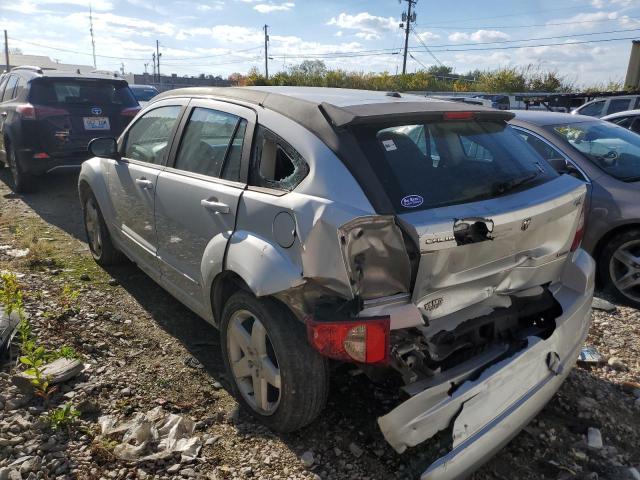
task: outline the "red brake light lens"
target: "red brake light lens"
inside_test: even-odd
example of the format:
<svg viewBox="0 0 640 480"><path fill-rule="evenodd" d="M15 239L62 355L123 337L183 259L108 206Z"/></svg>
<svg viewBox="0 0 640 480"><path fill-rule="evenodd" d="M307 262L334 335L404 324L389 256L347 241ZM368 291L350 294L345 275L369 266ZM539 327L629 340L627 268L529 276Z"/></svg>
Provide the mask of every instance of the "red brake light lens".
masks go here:
<svg viewBox="0 0 640 480"><path fill-rule="evenodd" d="M312 319L307 319L307 326L309 342L322 355L338 360L353 361L368 364L387 364L389 356L390 317L378 317L365 319L333 322L319 322Z"/></svg>
<svg viewBox="0 0 640 480"><path fill-rule="evenodd" d="M450 112L444 112L443 115L444 120L474 120L475 116L474 112L464 111L454 111Z"/></svg>
<svg viewBox="0 0 640 480"><path fill-rule="evenodd" d="M141 107L138 106L134 107L127 108L121 111L121 115L123 116L130 117L135 117L137 114L141 109Z"/></svg>
<svg viewBox="0 0 640 480"><path fill-rule="evenodd" d="M577 250L580 246L584 236L585 218L585 206L583 202L579 218L577 227L571 247L570 251L573 252Z"/></svg>
<svg viewBox="0 0 640 480"><path fill-rule="evenodd" d="M29 120L39 120L50 117L59 116L68 116L69 112L63 109L39 105L33 105L28 103L17 107L16 108L16 112L20 115L22 119Z"/></svg>

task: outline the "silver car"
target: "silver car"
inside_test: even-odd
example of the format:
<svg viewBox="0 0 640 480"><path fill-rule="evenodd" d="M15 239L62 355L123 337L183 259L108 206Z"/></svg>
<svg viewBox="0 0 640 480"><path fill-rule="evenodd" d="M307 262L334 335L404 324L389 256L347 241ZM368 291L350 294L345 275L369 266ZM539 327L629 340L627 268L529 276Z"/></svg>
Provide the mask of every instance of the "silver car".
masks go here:
<svg viewBox="0 0 640 480"><path fill-rule="evenodd" d="M399 453L447 430L453 449L423 472L422 478L456 478L474 470L513 437L552 397L573 366L588 329L594 282L594 261L581 248L586 187L571 175L560 175L506 123L514 114L471 105L384 92L295 87L176 89L158 96L139 114L119 139L98 138L89 146L95 157L83 164L78 183L90 249L97 262L106 266L125 255L179 300L221 331L223 356L237 401L266 425L277 431L292 431L311 423L324 408L329 386L330 363L349 361L368 375L396 385L403 401L377 420L385 439Z"/></svg>

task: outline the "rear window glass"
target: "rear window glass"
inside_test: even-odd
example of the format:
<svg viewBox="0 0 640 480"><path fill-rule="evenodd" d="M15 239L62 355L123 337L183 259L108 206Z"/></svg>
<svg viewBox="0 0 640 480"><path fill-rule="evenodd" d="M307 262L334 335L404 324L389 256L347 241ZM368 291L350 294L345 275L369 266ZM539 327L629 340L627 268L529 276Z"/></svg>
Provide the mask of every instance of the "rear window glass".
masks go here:
<svg viewBox="0 0 640 480"><path fill-rule="evenodd" d="M127 84L120 82L98 81L66 79L60 80L37 82L33 82L30 97L31 103L44 105L53 104L80 104L103 105L110 104L117 105L123 108L133 107L138 105Z"/></svg>
<svg viewBox="0 0 640 480"><path fill-rule="evenodd" d="M515 132L503 122L471 121L442 121L389 127L361 127L355 131L358 141L398 212L404 212L491 199L543 183L557 176L549 164Z"/></svg>
<svg viewBox="0 0 640 480"><path fill-rule="evenodd" d="M139 101L149 101L159 93L155 88L141 88L133 88L131 89L135 98Z"/></svg>

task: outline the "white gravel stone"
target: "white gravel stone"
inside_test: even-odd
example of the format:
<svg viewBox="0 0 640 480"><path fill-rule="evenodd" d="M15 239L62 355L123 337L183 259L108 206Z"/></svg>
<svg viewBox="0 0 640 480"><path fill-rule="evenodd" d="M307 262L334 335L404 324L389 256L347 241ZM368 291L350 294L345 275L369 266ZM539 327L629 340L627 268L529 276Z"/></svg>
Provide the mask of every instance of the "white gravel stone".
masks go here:
<svg viewBox="0 0 640 480"><path fill-rule="evenodd" d="M601 449L603 446L603 442L601 433L599 429L591 427L589 427L587 434L587 443L590 448L597 449Z"/></svg>
<svg viewBox="0 0 640 480"><path fill-rule="evenodd" d="M302 463L304 467L308 468L312 466L313 465L315 460L313 452L309 451L305 451L300 458L301 462Z"/></svg>

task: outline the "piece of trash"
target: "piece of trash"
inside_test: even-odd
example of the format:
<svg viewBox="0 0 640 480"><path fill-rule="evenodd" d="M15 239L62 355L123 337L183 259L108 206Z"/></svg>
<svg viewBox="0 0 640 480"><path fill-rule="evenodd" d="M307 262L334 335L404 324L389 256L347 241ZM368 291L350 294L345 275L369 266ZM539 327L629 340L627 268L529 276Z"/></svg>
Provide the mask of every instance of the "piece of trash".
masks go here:
<svg viewBox="0 0 640 480"><path fill-rule="evenodd" d="M103 435L113 437L124 433L120 442L113 450L114 455L123 460L143 462L168 458L176 452L180 453L183 462L195 459L198 455L202 445L201 437L193 436L195 429L195 423L185 416L167 413L159 406L147 412L136 414L132 420L119 423L115 417L109 415L98 418Z"/></svg>
<svg viewBox="0 0 640 480"><path fill-rule="evenodd" d="M196 369L200 370L204 370L204 365L198 360L194 357L193 356L189 356L185 358L183 362L185 366Z"/></svg>
<svg viewBox="0 0 640 480"><path fill-rule="evenodd" d="M589 427L587 434L587 444L590 448L597 449L601 449L603 446L603 442L601 433L599 429L591 427Z"/></svg>
<svg viewBox="0 0 640 480"><path fill-rule="evenodd" d="M3 249L2 251L7 255L16 258L21 258L27 256L29 252L29 248L23 249L13 248L9 248L7 249Z"/></svg>
<svg viewBox="0 0 640 480"><path fill-rule="evenodd" d="M78 359L59 358L47 364L43 365L40 372L43 378L47 378L50 385L64 382L78 375L84 368L83 363ZM12 377L12 381L22 392L27 393L33 392L34 388L32 381L36 376L22 372Z"/></svg>
<svg viewBox="0 0 640 480"><path fill-rule="evenodd" d="M592 364L597 364L602 362L602 356L594 346L589 346L587 345L582 348L579 354L578 361L583 363Z"/></svg>
<svg viewBox="0 0 640 480"><path fill-rule="evenodd" d="M598 297L594 297L592 301L592 308L594 309L603 311L608 313L612 313L616 311L617 307L615 305L608 301Z"/></svg>

